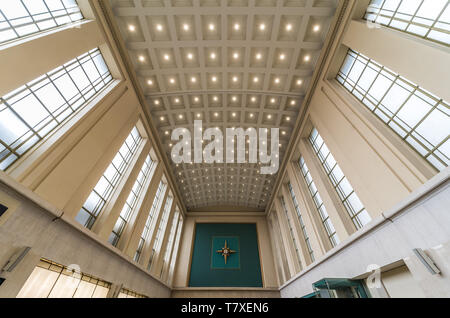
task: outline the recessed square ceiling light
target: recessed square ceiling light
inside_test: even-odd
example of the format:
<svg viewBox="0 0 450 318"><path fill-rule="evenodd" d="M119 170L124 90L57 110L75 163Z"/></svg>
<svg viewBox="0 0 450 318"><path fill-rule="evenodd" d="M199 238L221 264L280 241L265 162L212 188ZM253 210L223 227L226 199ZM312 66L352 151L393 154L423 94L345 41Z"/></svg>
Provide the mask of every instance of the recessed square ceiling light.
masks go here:
<svg viewBox="0 0 450 318"><path fill-rule="evenodd" d="M137 28L133 25L129 25L128 27L129 31L134 32L136 29Z"/></svg>
<svg viewBox="0 0 450 318"><path fill-rule="evenodd" d="M188 24L184 24L183 26L183 30L185 31L189 31L190 30L190 26Z"/></svg>
<svg viewBox="0 0 450 318"><path fill-rule="evenodd" d="M287 24L286 26L286 30L289 31L291 31L293 28L292 24Z"/></svg>
<svg viewBox="0 0 450 318"><path fill-rule="evenodd" d="M161 24L157 24L156 27L156 28L158 31L162 31L163 30L163 26Z"/></svg>
<svg viewBox="0 0 450 318"><path fill-rule="evenodd" d="M208 28L209 28L210 31L214 31L215 29L215 25L213 24L209 24Z"/></svg>
<svg viewBox="0 0 450 318"><path fill-rule="evenodd" d="M262 32L263 31L266 29L266 25L264 24L260 24L259 28Z"/></svg>

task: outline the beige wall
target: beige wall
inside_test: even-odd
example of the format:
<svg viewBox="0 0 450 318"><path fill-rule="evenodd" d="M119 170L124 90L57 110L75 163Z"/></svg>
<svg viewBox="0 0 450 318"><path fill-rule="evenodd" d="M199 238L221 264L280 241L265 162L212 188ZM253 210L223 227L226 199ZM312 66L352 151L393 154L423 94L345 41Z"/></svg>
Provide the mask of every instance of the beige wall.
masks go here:
<svg viewBox="0 0 450 318"><path fill-rule="evenodd" d="M382 283L387 293L390 298L423 298L426 296L417 284L410 272L406 266L403 266L398 268L382 273Z"/></svg>
<svg viewBox="0 0 450 318"><path fill-rule="evenodd" d="M403 201L376 219L367 227L353 235L336 248L330 251L310 266L281 287L281 296L290 298L295 297L301 297L312 292L312 284L326 277L335 278L364 279L372 273L370 269L376 267L393 269L392 265L402 261L408 268L413 278L408 280L405 284L414 284L416 290L420 289L427 297L446 297L450 295L448 272L450 267L449 257L450 229L450 219L448 213L448 207L450 203L450 167L448 169L428 182L418 190L411 194ZM422 248L432 259L441 271L442 275L431 275L413 252L413 248ZM403 284L401 275L397 281L394 276L391 280L394 290L399 290L394 284ZM384 282L384 275L382 271L380 279ZM403 296L409 296L405 290Z"/></svg>
<svg viewBox="0 0 450 318"><path fill-rule="evenodd" d="M2 277L7 279L0 289L0 297L13 298L17 295L41 258L45 258L66 266L73 265L78 265L83 273L88 274L119 286L122 285L127 288L150 297L169 297L171 291L169 287L151 276L146 270L131 262L125 255L111 247L107 248L92 234L88 231L83 231L77 228L67 220L56 218L54 214L36 204L3 183L0 183L0 202L12 208L10 213L0 219L0 262L2 266L21 248L26 246L31 247L30 251L13 271L2 273Z"/></svg>
<svg viewBox="0 0 450 318"><path fill-rule="evenodd" d="M195 239L195 223L256 223L257 228L258 242L259 249L263 284L264 288L269 288L278 287L278 282L275 269L273 252L269 237L268 227L264 216L258 216L253 213L240 213L230 212L228 213L211 213L205 216L198 215L201 214L189 215L185 220L184 230L181 238L178 259L174 276L173 288L181 288L188 287L189 281L191 258L193 247L193 243Z"/></svg>

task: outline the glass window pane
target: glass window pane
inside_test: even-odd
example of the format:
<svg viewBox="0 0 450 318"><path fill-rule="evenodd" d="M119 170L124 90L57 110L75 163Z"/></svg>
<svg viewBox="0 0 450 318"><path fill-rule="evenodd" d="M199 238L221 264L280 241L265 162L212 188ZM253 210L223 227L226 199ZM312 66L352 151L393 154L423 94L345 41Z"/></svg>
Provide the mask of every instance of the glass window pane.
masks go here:
<svg viewBox="0 0 450 318"><path fill-rule="evenodd" d="M120 181L120 177L131 163L131 159L136 153L137 147L141 140L141 138L136 140L132 150L128 150L129 153L126 153L127 161L118 158L117 154L114 159L120 161L119 167L114 166L114 162L108 167L100 179L98 183L83 206L83 207L76 219L79 223L88 228L91 229L106 203L107 202ZM88 222L86 223L85 216L87 210L91 215ZM109 178L113 175L112 179Z"/></svg>
<svg viewBox="0 0 450 318"><path fill-rule="evenodd" d="M0 25L1 32L0 33L0 43L15 39L54 27L59 26L78 21L83 19L82 13L77 5L76 1L58 0L27 0L5 0L0 2L0 21L7 21L6 28L4 28Z"/></svg>
<svg viewBox="0 0 450 318"><path fill-rule="evenodd" d="M302 156L300 159L300 165L302 173L311 194L311 197L316 207L316 209L322 221L322 223L327 234L333 247L337 245L339 240L334 238L334 237L338 238L331 221L328 216L325 206L323 204L314 182L311 177L308 166ZM317 141L323 142L319 135L317 130L314 128L310 135L310 139L313 143ZM307 175L310 179L308 180Z"/></svg>
<svg viewBox="0 0 450 318"><path fill-rule="evenodd" d="M372 0L366 12L365 19L369 21L378 23L389 27L398 29L418 36L445 44L450 44L450 37L448 33L450 26L450 6L448 0L387 0L383 1L377 0ZM344 65L347 67L347 63Z"/></svg>
<svg viewBox="0 0 450 318"><path fill-rule="evenodd" d="M329 150L316 128L313 128L309 139L314 150L324 169L336 191L345 209L346 209L356 228L359 229L366 224L359 223L359 220L354 218L355 214L360 212L364 207L347 178L345 178L344 174L338 164L330 152L329 157L333 158L331 162L328 161L324 162L321 159L323 155L322 150L318 150L319 148L324 149L329 153ZM315 196L314 200L318 207L322 204L322 200L318 201L320 196L317 193L317 199ZM330 164L334 164L334 169L329 173L330 168L327 166ZM323 214L322 218L326 218ZM320 147L319 146L318 142L320 142ZM321 212L320 208L318 212Z"/></svg>
<svg viewBox="0 0 450 318"><path fill-rule="evenodd" d="M380 74L370 89L363 92L367 98L363 98L347 85L348 65L344 62L338 76L339 82L347 89L381 120L387 125L415 150L438 170L444 170L450 164L450 153L448 149L440 150L441 145L448 140L450 133L450 108L449 103L437 97L382 66L378 69ZM364 56L350 49L347 54L353 58L367 60ZM369 59L369 66L378 67L378 63Z"/></svg>
<svg viewBox="0 0 450 318"><path fill-rule="evenodd" d="M0 160L0 166L3 170L8 168L20 157L43 139L56 128L78 108L86 102L88 96L96 93L106 85L106 81L96 88L92 87L82 93L76 89L77 79L69 76L67 72L68 67L77 66L81 71L79 57L64 66L56 69L7 94L0 98L0 139L3 145L7 146L10 156L3 156ZM90 61L94 58L103 59L99 50L95 49L83 55Z"/></svg>

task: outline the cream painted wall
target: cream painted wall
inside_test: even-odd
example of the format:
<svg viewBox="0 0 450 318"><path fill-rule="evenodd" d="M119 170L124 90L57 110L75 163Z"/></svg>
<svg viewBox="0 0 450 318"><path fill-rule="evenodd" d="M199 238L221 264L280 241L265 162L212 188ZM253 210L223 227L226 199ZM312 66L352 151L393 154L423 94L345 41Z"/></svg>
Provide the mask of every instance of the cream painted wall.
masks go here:
<svg viewBox="0 0 450 318"><path fill-rule="evenodd" d="M256 223L257 228L258 242L260 253L261 269L264 288L269 288L278 287L278 282L276 273L272 248L270 241L268 228L265 216L257 216L252 213L239 213L229 212L229 216L225 213L211 214L207 216L200 216L199 213L195 215L189 215L185 220L184 230L180 242L179 253L174 276L173 288L183 288L188 286L189 281L191 257L193 249L193 242L195 239L195 223Z"/></svg>
<svg viewBox="0 0 450 318"><path fill-rule="evenodd" d="M382 268L403 260L414 278L415 284L428 297L449 297L450 291L448 280L450 243L450 216L447 209L450 204L450 167L448 169L428 182L402 202L379 217L364 229L354 234L336 248L330 251L310 266L281 287L281 297L303 297L312 292L312 284L326 277L335 278L357 278L361 279L369 276L368 267L375 265ZM422 248L436 263L443 272L443 275L431 275L413 253L413 248ZM383 281L383 272L381 277Z"/></svg>
<svg viewBox="0 0 450 318"><path fill-rule="evenodd" d="M450 98L450 91L447 84L450 80L450 75L448 71L450 68L449 47L429 41L424 40L416 36L382 26L380 28L368 27L366 21L352 20L346 32L342 43L348 47L365 55L392 70L425 89L449 102Z"/></svg>
<svg viewBox="0 0 450 318"><path fill-rule="evenodd" d="M74 264L78 265L83 273L89 274L119 286L123 284L126 288L151 297L170 297L170 288L152 277L145 269L134 264L118 251L114 251L105 247L88 231L84 232L74 227L69 221L57 218L45 209L41 208L24 196L20 195L14 190L4 184L2 179L0 186L0 201L4 204L7 199L9 206L14 200L17 204L13 212L5 219L1 217L0 234L0 264L3 265L21 247L28 246L32 248L16 269L10 273L6 272L1 274L6 280L0 289L0 297L12 298L16 296L34 269L40 258L45 258L66 266Z"/></svg>
<svg viewBox="0 0 450 318"><path fill-rule="evenodd" d="M382 282L387 293L390 298L424 298L425 295L416 282L410 272L406 266L404 266L382 273Z"/></svg>

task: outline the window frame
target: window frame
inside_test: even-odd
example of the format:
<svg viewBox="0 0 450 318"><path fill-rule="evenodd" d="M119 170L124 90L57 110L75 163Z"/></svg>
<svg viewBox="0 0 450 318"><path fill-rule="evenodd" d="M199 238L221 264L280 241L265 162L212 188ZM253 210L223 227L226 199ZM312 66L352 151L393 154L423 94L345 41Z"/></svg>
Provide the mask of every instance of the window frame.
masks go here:
<svg viewBox="0 0 450 318"><path fill-rule="evenodd" d="M287 207L285 199L283 195L281 195L280 198L280 203L284 213L285 213L287 219L287 223L288 225L291 238L291 240L293 243L297 258L299 265L301 271L303 267L302 263L300 247L299 248L298 243L295 237L293 223L292 225L291 219L289 215L289 211Z"/></svg>
<svg viewBox="0 0 450 318"><path fill-rule="evenodd" d="M289 180L288 184L288 188L294 208L296 212L297 216L302 232L305 243L307 247L308 253L311 260L313 262L315 261L314 252L310 243L310 239L308 235L301 211L300 210L299 204L296 196L291 182Z"/></svg>
<svg viewBox="0 0 450 318"><path fill-rule="evenodd" d="M313 203L315 209L319 216L326 235L333 248L340 244L340 239L335 228L322 199L309 169L303 156L300 156L299 160L299 164L300 172L306 185L308 189L308 192ZM319 205L319 200L314 198L318 195L321 202ZM307 175L311 176L310 177L311 181L308 181ZM329 224L333 227L330 229L327 220L329 220ZM315 191L312 190L315 189Z"/></svg>
<svg viewBox="0 0 450 318"><path fill-rule="evenodd" d="M448 165L445 161L450 159L440 150L449 142L449 135L436 144L428 140L417 131L427 119L431 119L430 116L436 116L435 112L442 112L442 119L450 110L450 103L434 95L384 66L364 55L350 48L349 48L337 73L335 79L336 83L352 96L364 110L371 113L372 117L384 126L398 138L415 154L435 172L444 170ZM429 106L428 111L413 126L409 126L399 115L412 98L421 101ZM386 98L396 87L408 91L408 95L395 112L392 112L388 107L395 107L392 100L386 100ZM373 97L370 92L380 76L387 78L390 83L380 98ZM376 75L367 90L358 85L368 67L373 67ZM363 69L359 75L356 82L349 78L353 68L357 61L363 65ZM347 64L349 58L353 59L350 68ZM349 67L345 73L344 67Z"/></svg>
<svg viewBox="0 0 450 318"><path fill-rule="evenodd" d="M313 127L308 139L311 146L316 157L319 161L327 177L335 191L339 199L356 229L357 231L366 225L371 222L371 217L348 179L342 170L327 146L325 141L321 136L317 129ZM361 208L357 211L350 200L352 196L361 204ZM347 187L351 188L350 194L345 194L340 185L347 183ZM359 217L365 213L370 218L364 225ZM338 180L333 172L336 170L340 171L341 176L339 180ZM331 157L334 162L333 167L329 167L327 161ZM325 147L329 153L324 157L323 156L321 150ZM322 141L320 147L316 142L319 137ZM312 136L316 133L315 137Z"/></svg>
<svg viewBox="0 0 450 318"><path fill-rule="evenodd" d="M139 151L140 147L145 140L136 125L135 125L110 163L90 193L88 197L75 218L75 220L87 229L91 230L96 222L107 206L115 192L122 189L117 188L124 177L128 170L132 168L132 162L135 157L139 155ZM99 199L91 212L86 206L92 196L95 196ZM82 224L78 218L82 212L89 215L84 224ZM98 193L97 187L102 184L102 179L104 179L103 183L106 183L106 187L103 191L103 193ZM105 176L113 169L114 173L112 179ZM121 162L117 168L114 162L118 157ZM127 149L125 156L120 152L124 149ZM132 145L131 146L127 143L131 137L132 141ZM136 138L133 134L137 134Z"/></svg>
<svg viewBox="0 0 450 318"><path fill-rule="evenodd" d="M387 11L385 5L387 0L383 0L381 6L377 7L372 5L373 1L370 2L364 14L363 19L368 22L380 24L388 28L409 34L430 41L441 44L446 46L450 46L450 42L445 42L429 36L434 32L441 33L448 33L449 31L435 26L438 24L447 24L442 20L441 22L440 19L447 10L450 10L450 5L448 2L434 20L428 17L419 17L418 14L420 11L426 0L422 0L416 11L412 15L404 12L398 12L405 0L400 0L395 10L396 11L388 10ZM426 33L422 35L422 34L410 31L407 30L413 27L426 29ZM393 26L394 22L396 24L403 24L407 25L403 28ZM389 20L389 23L383 23L379 18ZM422 23L414 21L415 20L422 20ZM429 25L425 24L425 21L429 22ZM391 15L386 13L391 11ZM407 15L411 19L406 19ZM403 15L403 18L398 17ZM450 24L448 26L450 29Z"/></svg>
<svg viewBox="0 0 450 318"><path fill-rule="evenodd" d="M28 15L18 18L12 19L8 19L0 8L0 22L5 23L8 27L0 30L2 32L12 31L15 35L15 36L3 41L0 40L0 46L4 45L23 39L61 28L74 24L80 23L86 20L81 9L76 0L75 1L75 6L68 8L62 0L59 1L64 9L52 10L45 1L41 1L45 6L47 11L39 13L32 14L29 7L22 1L20 1L24 9ZM17 28L34 26L39 30L21 35L20 35ZM47 21L51 21L56 25L46 28L42 28L38 25ZM14 20L23 20L25 19L31 19L32 22L24 23L26 24L15 25ZM66 17L70 19L70 22L59 23L57 20L62 17ZM36 20L36 16L41 16L44 15L48 15L51 17L41 20ZM72 19L71 15L78 14L82 17L78 19ZM66 14L55 16L60 11L65 11ZM74 10L74 12L69 13L70 10Z"/></svg>
<svg viewBox="0 0 450 318"><path fill-rule="evenodd" d="M12 118L18 122L26 132L12 131L6 127L5 132L11 135L12 141L8 142L3 135L0 141L1 170L9 171L15 168L17 164L31 153L85 109L114 83L114 79L103 55L99 48L95 48L48 72L28 83L0 97L0 104L3 108L0 112L8 112ZM32 119L23 117L24 113L20 111L20 103L29 98L35 103L36 111L41 111L45 117L38 122L33 124ZM73 86L75 94L70 98L64 94L56 81L64 78L69 81ZM54 101L43 101L42 97L44 93L43 89L50 89L56 96L62 104L52 110ZM81 88L70 72L74 71L78 68L89 82L87 86ZM92 63L100 76L93 82L89 77L83 67L84 63ZM94 61L98 56L106 68L106 72L102 74Z"/></svg>

